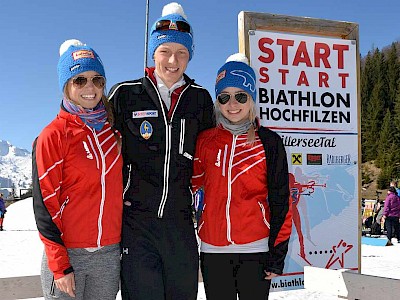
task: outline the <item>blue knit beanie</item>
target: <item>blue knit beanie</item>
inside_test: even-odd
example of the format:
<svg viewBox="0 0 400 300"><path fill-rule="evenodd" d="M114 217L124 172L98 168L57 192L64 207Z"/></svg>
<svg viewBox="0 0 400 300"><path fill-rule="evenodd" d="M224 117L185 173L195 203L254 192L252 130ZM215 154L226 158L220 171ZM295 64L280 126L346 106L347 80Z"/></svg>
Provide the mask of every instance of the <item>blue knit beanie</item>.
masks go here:
<svg viewBox="0 0 400 300"><path fill-rule="evenodd" d="M193 32L192 28L186 19L186 16L181 5L175 2L165 5L161 17L157 19L151 28L148 46L149 55L154 59L154 54L156 50L161 44L166 43L178 43L184 45L188 49L189 53L189 61L191 60L194 51ZM163 20L167 20L171 22L170 27L169 25L170 30L156 30L157 21L158 22ZM189 24L190 28L190 32L182 32L177 29L177 21L181 21Z"/></svg>
<svg viewBox="0 0 400 300"><path fill-rule="evenodd" d="M235 87L241 89L245 91L252 96L253 100L256 101L256 77L253 68L249 66L247 57L241 53L237 53L232 55L227 59L225 64L218 70L217 75L215 87L215 92L217 97L225 88L231 87Z"/></svg>
<svg viewBox="0 0 400 300"><path fill-rule="evenodd" d="M101 60L97 53L90 47L78 40L72 39L64 42L60 47L60 56L57 68L59 79L59 87L63 93L65 85L69 79L81 73L88 71L94 71L101 75L105 78L105 71Z"/></svg>

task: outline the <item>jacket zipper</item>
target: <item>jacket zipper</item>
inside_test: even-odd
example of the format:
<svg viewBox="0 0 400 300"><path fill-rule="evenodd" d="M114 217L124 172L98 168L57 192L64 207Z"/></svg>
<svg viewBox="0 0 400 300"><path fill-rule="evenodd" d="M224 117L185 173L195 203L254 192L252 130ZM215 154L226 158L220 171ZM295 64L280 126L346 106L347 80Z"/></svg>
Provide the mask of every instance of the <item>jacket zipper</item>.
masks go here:
<svg viewBox="0 0 400 300"><path fill-rule="evenodd" d="M166 130L166 149L164 167L164 173L163 177L164 181L163 188L163 192L160 205L159 204L158 214L158 218L162 218L163 216L163 212L168 195L169 181L169 173L171 145L171 140L172 124L168 122Z"/></svg>
<svg viewBox="0 0 400 300"><path fill-rule="evenodd" d="M125 199L125 194L129 188L130 187L131 171L132 166L130 163L128 166L128 177L126 186L124 187L123 194L123 199Z"/></svg>
<svg viewBox="0 0 400 300"><path fill-rule="evenodd" d="M231 229L230 210L230 206L232 194L231 184L232 182L232 165L234 156L235 148L237 137L236 135L233 135L233 138L229 160L228 169L228 181L227 185L228 189L228 194L226 206L226 210L227 230L227 239L230 243L235 244L231 237Z"/></svg>
<svg viewBox="0 0 400 300"><path fill-rule="evenodd" d="M150 78L146 76L149 81L152 85L158 96L159 101L163 112L164 121L166 128L166 150L164 164L164 178L163 191L158 211L157 217L162 219L166 201L168 197L169 181L170 158L171 146L172 141L171 140L172 126L172 122L174 114L182 96L186 90L190 87L190 84L186 86L184 90L180 94L176 103L173 111L169 123L165 114L164 107L161 96L158 90Z"/></svg>
<svg viewBox="0 0 400 300"><path fill-rule="evenodd" d="M97 246L101 248L102 227L102 220L104 208L105 196L105 170L106 170L104 153L103 152L97 136L94 129L87 127L92 131L94 138L95 142L100 154L101 160L101 167L102 165L101 172L101 190L102 194L101 199L100 208L98 220L98 229Z"/></svg>
<svg viewBox="0 0 400 300"><path fill-rule="evenodd" d="M150 82L157 94L161 109L162 110L164 123L166 127L166 151L164 161L164 167L163 176L164 180L163 185L163 190L159 207L157 215L158 218L162 218L163 210L168 193L168 182L165 181L166 175L166 173L169 173L169 158L168 158L170 150L170 145L169 128L170 124L168 123L164 108L163 101L159 92L157 88L154 84L152 80L147 76L146 76L149 82Z"/></svg>
<svg viewBox="0 0 400 300"><path fill-rule="evenodd" d="M171 97L171 92L172 91L168 90L168 96L169 106L166 107L168 107L168 111L169 110L172 104Z"/></svg>
<svg viewBox="0 0 400 300"><path fill-rule="evenodd" d="M62 218L63 212L65 208L69 201L69 196L67 196L67 197L60 207L60 212L59 216L61 220Z"/></svg>
<svg viewBox="0 0 400 300"><path fill-rule="evenodd" d="M185 131L185 119L181 119L180 137L179 150L179 154L183 154L184 147Z"/></svg>

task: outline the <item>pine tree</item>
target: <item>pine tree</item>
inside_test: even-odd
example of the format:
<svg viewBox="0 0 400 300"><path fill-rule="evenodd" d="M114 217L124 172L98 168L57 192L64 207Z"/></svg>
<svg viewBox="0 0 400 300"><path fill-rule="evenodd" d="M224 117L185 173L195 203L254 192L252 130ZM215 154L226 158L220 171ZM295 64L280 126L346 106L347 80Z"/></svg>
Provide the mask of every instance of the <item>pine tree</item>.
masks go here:
<svg viewBox="0 0 400 300"><path fill-rule="evenodd" d="M360 82L361 94L361 109L363 110L367 105L371 96L373 88L376 82L374 82L373 71L373 61L371 52L368 52L364 62L363 67L361 70Z"/></svg>
<svg viewBox="0 0 400 300"><path fill-rule="evenodd" d="M378 80L377 84L374 86L369 103L367 105L365 117L365 127L363 131L362 142L363 140L362 148L363 154L363 158L365 158L365 161L374 160L377 156L379 143L380 129L381 124L383 120L384 105L383 101L385 92L383 88L383 84L382 80Z"/></svg>
<svg viewBox="0 0 400 300"><path fill-rule="evenodd" d="M379 139L377 152L377 156L375 161L377 166L384 168L392 164L393 155L393 151L392 147L395 143L394 138L394 134L395 128L393 125L392 115L389 109L387 109L381 128Z"/></svg>
<svg viewBox="0 0 400 300"><path fill-rule="evenodd" d="M388 109L385 115L381 130L379 141L379 145L378 149L377 158L375 161L376 165L381 167L381 172L378 178L378 188L382 189L386 189L393 178L397 178L397 170L398 166L396 157L398 154L398 147L395 142L394 132L395 128L393 124L393 116Z"/></svg>
<svg viewBox="0 0 400 300"><path fill-rule="evenodd" d="M387 76L386 76L388 68L387 63L385 57L383 53L377 49L376 50L372 59L373 68L371 70L373 74L372 75L373 79L374 87L380 82L381 86L379 87L381 90L380 95L384 110L385 111L388 106L389 103L388 98L388 91Z"/></svg>
<svg viewBox="0 0 400 300"><path fill-rule="evenodd" d="M387 65L387 71L385 77L387 84L388 98L388 107L393 110L398 92L398 84L400 76L400 64L397 55L396 43L392 43L391 47L387 55L386 63Z"/></svg>
<svg viewBox="0 0 400 300"><path fill-rule="evenodd" d="M394 143L396 146L394 150L394 155L393 160L396 164L400 164L400 94L399 92L396 96L394 105L393 122L394 131L393 135ZM400 178L400 167L399 167L395 169L395 173L396 171L395 178ZM400 91L400 79L399 81L397 90Z"/></svg>
<svg viewBox="0 0 400 300"><path fill-rule="evenodd" d="M361 157L363 162L367 161L365 149L366 145L367 136L366 131L369 118L367 111L368 104L370 101L370 99L374 85L373 78L372 73L373 75L373 69L372 56L371 52L368 52L361 70L360 80L361 94L361 142L362 152L361 150L362 155Z"/></svg>

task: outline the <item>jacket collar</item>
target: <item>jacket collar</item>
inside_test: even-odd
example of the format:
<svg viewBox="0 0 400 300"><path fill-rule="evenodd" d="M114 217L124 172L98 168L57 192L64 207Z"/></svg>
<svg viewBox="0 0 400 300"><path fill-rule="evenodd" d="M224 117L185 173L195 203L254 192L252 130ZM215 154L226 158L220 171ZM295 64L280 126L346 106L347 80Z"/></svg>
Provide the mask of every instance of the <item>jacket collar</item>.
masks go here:
<svg viewBox="0 0 400 300"><path fill-rule="evenodd" d="M61 104L60 112L59 110L58 117L64 119L69 122L71 122L81 127L85 127L85 123L83 122L79 116L75 115L72 114L66 111Z"/></svg>
<svg viewBox="0 0 400 300"><path fill-rule="evenodd" d="M145 70L145 75L150 78L153 83L157 86L157 81L154 74L155 70L155 67L147 67ZM192 79L189 77L184 73L183 75L183 79L186 83L187 84L192 84L194 83L194 79Z"/></svg>

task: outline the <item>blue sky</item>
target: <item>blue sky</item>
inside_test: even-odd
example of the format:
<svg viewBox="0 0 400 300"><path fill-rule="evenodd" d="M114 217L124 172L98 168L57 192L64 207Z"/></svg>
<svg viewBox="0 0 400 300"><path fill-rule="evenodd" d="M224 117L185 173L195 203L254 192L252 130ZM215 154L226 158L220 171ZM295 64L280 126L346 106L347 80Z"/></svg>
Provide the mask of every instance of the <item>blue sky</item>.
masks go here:
<svg viewBox="0 0 400 300"><path fill-rule="evenodd" d="M107 88L120 81L135 79L143 75L144 57L145 0L56 1L52 0L1 0L0 5L0 84L2 91L0 98L0 139L10 141L13 145L30 150L33 140L40 132L58 113L62 95L58 88L57 66L59 46L65 40L72 38L78 39L93 47L99 54L105 66L107 78ZM333 1L309 0L231 0L227 1L207 0L182 0L178 2L182 5L190 23L194 29L195 53L186 73L208 89L212 97L216 72L228 56L238 51L237 24L237 16L240 10L353 22L359 23L359 41L361 56L365 55L374 47L382 48L400 39L400 5L398 0L367 1L363 0L337 0ZM150 25L161 15L162 7L171 1L165 0L150 0ZM149 65L153 65L150 58Z"/></svg>

